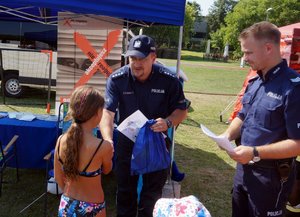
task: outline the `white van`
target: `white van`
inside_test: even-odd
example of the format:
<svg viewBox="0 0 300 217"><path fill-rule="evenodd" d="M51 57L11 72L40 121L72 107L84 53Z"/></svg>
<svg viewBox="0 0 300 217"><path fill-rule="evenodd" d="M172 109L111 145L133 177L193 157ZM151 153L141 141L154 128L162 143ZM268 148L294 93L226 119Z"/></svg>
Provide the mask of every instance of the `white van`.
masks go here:
<svg viewBox="0 0 300 217"><path fill-rule="evenodd" d="M21 96L22 92L25 88L22 89L22 85L42 85L47 88L49 82L50 62L49 54L41 53L40 50L57 50L57 26L51 25L46 25L39 23L19 21L12 21L0 20L0 79L2 79L1 86L6 96L15 97ZM56 61L57 53L53 52L52 62L51 85L55 87L57 70Z"/></svg>
<svg viewBox="0 0 300 217"><path fill-rule="evenodd" d="M22 84L49 86L49 80L52 87L56 85L57 64L56 66L57 53L52 51L52 56L48 53L42 52L39 50L33 50L20 48L18 44L0 43L0 75L1 73L0 79L2 80L3 75L3 83L2 85L5 95L9 97L18 97L22 95ZM53 58L51 63L50 58ZM50 69L50 64L51 66L51 72Z"/></svg>

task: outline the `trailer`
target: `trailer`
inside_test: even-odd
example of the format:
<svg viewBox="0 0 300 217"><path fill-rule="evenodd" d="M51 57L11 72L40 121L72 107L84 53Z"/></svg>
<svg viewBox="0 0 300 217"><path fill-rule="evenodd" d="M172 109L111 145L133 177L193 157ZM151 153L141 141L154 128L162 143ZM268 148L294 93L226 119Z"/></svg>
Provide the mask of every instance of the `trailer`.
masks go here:
<svg viewBox="0 0 300 217"><path fill-rule="evenodd" d="M0 72L1 86L3 89L5 96L10 97L20 97L23 92L22 85L55 86L56 84L57 67L56 66L56 53L49 50L38 50L22 48L16 44L0 43Z"/></svg>
<svg viewBox="0 0 300 217"><path fill-rule="evenodd" d="M281 40L280 44L281 56L285 59L286 59L289 66L290 67L300 73L300 22L298 23L297 23L281 27L279 29L281 33Z"/></svg>

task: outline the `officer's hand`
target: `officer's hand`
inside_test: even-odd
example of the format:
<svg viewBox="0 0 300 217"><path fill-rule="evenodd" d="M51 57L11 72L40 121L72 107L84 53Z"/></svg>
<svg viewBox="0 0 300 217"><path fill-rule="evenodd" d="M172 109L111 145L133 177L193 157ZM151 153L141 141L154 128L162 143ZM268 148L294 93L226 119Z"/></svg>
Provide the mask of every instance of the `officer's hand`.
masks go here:
<svg viewBox="0 0 300 217"><path fill-rule="evenodd" d="M164 132L168 130L168 127L165 119L161 118L157 118L156 120L157 122L151 126L151 129L155 132Z"/></svg>
<svg viewBox="0 0 300 217"><path fill-rule="evenodd" d="M252 147L240 145L235 148L233 152L227 152L230 157L237 162L241 163L242 164L248 164L253 158L253 149Z"/></svg>

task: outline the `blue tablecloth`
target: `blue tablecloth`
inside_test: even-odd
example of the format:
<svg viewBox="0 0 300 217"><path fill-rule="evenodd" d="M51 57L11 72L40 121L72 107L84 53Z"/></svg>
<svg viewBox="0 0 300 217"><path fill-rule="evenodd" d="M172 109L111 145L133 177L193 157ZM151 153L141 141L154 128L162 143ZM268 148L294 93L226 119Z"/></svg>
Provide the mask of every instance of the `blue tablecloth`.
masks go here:
<svg viewBox="0 0 300 217"><path fill-rule="evenodd" d="M45 168L46 164L45 160L43 160L44 156L54 149L57 137L59 135L59 131L57 129L57 122L53 121L38 120L36 119L32 121L23 121L15 119L11 119L7 117L3 118L0 118L0 140L3 144L7 144L14 135L19 135L17 142L17 155L20 168ZM15 165L14 161L10 166L14 167Z"/></svg>

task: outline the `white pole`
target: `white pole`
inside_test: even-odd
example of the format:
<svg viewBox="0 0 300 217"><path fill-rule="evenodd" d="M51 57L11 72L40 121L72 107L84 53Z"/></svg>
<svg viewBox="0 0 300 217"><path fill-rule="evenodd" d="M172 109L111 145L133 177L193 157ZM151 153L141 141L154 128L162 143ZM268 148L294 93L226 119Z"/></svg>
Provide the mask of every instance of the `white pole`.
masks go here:
<svg viewBox="0 0 300 217"><path fill-rule="evenodd" d="M180 66L181 52L182 46L183 30L183 26L180 26L179 38L178 47L177 62L176 73L178 77L179 74Z"/></svg>
<svg viewBox="0 0 300 217"><path fill-rule="evenodd" d="M177 61L176 70L176 74L178 78L179 75L180 66L181 52L182 46L183 30L183 26L180 26L179 38L178 47ZM174 152L175 140L174 142L175 134L175 127L173 127L172 130L172 134L173 138L171 138L172 140L171 158L171 166L174 160Z"/></svg>
<svg viewBox="0 0 300 217"><path fill-rule="evenodd" d="M205 55L206 53L207 57L210 53L210 40L207 40L206 51Z"/></svg>
<svg viewBox="0 0 300 217"><path fill-rule="evenodd" d="M243 68L244 68L244 58L243 57L241 58L240 67Z"/></svg>
<svg viewBox="0 0 300 217"><path fill-rule="evenodd" d="M128 46L129 32L129 24L127 20L126 29L127 29L126 34L125 45L125 49L127 52ZM128 61L127 63L127 59L124 55L124 64L127 65Z"/></svg>
<svg viewBox="0 0 300 217"><path fill-rule="evenodd" d="M143 35L143 28L140 28L139 33L139 35Z"/></svg>

